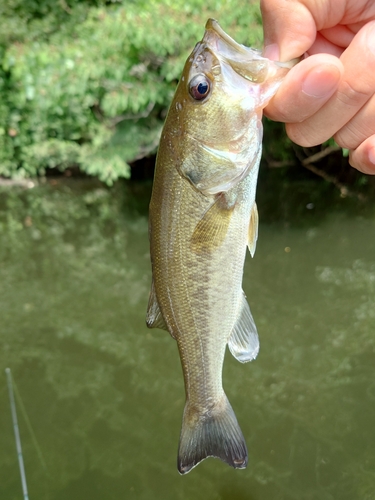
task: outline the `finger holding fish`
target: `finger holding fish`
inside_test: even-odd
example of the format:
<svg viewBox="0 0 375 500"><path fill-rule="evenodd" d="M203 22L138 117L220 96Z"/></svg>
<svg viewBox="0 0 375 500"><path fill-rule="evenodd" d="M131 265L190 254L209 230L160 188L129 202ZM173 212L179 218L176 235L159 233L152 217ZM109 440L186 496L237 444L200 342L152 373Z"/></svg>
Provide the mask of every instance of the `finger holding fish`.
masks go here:
<svg viewBox="0 0 375 500"><path fill-rule="evenodd" d="M281 121L287 124L302 124L318 112L327 102L338 89L343 72L343 66L339 59L329 54L319 54L303 60L294 67L290 71L286 76L275 95L264 110L266 116L275 121Z"/></svg>
<svg viewBox="0 0 375 500"><path fill-rule="evenodd" d="M365 1L363 7L354 0L342 1L337 5L327 0L321 2L294 0L286 2L279 0L261 0L262 7L265 45L264 54L276 60L305 55L305 59L288 74L275 96L265 111L266 115L275 120L286 122L286 130L289 137L298 144L306 147L318 145L331 137L342 147L350 150L350 164L359 170L373 173L372 137L374 133L375 65L375 3ZM327 57L331 57L330 68L326 65ZM328 94L322 95L332 83L332 89L328 88ZM311 88L306 92L306 85Z"/></svg>
<svg viewBox="0 0 375 500"><path fill-rule="evenodd" d="M347 147L351 145L346 142L346 130L350 123L373 96L375 92L375 20L361 29L354 38L351 44L342 54L340 58L344 70L337 89L327 103L308 119L302 122L288 123L287 132L290 138L295 142L303 146L312 146L320 144L340 131L342 146ZM362 57L357 57L360 50Z"/></svg>

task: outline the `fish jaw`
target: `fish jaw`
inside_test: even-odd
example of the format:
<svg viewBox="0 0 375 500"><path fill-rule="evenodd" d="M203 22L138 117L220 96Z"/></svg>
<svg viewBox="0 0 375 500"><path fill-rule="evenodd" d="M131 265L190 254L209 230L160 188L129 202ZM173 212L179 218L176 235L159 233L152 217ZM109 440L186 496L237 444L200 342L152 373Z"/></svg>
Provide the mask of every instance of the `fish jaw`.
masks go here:
<svg viewBox="0 0 375 500"><path fill-rule="evenodd" d="M206 24L206 30L202 42L205 42L220 60L228 64L242 77L250 82L257 84L258 92L257 96L258 98L257 107L263 109L276 92L286 74L299 60L295 59L286 63L274 62L262 56L260 51L240 44L233 39L222 29L217 21L213 19L209 19Z"/></svg>

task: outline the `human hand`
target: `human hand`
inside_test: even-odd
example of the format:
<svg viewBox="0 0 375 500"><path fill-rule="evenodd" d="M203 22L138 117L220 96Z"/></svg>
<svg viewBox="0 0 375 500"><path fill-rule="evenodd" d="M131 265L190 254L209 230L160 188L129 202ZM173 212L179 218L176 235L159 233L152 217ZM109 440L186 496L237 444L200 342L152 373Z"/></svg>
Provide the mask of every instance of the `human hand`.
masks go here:
<svg viewBox="0 0 375 500"><path fill-rule="evenodd" d="M333 136L339 146L349 149L349 161L352 166L365 173L375 174L375 2L363 0L261 0L264 31L265 48L264 55L274 60L286 61L305 54L306 58L290 70L275 96L265 110L265 114L273 120L285 122L288 136L299 145L307 147L319 144Z"/></svg>

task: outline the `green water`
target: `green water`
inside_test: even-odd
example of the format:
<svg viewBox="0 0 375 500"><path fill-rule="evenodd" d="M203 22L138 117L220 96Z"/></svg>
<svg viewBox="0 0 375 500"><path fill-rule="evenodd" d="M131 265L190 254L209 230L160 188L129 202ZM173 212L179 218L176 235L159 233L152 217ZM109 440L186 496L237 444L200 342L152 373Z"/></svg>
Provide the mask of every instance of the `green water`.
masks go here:
<svg viewBox="0 0 375 500"><path fill-rule="evenodd" d="M357 211L306 209L304 203L294 210L303 213L295 220L284 216L262 217L256 257L245 264L244 285L260 333L261 351L256 361L242 366L228 354L225 361L224 384L247 441L249 452L249 468L236 472L218 460L208 459L183 478L176 470L176 456L184 399L183 381L175 342L166 332L146 329L144 319L150 283L146 209L149 190L119 186L114 191L82 184L77 187L62 186L58 185L0 193L0 500L23 499L4 370L10 366L19 396L16 400L30 500L118 500L122 499L189 500L373 500L375 491L375 211L362 215Z"/></svg>

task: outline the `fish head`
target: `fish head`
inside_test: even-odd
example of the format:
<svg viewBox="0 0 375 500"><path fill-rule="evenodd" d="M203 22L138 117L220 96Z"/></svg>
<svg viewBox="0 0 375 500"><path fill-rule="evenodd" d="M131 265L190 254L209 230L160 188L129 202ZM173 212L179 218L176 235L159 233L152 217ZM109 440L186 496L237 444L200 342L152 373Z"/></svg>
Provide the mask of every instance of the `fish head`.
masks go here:
<svg viewBox="0 0 375 500"><path fill-rule="evenodd" d="M204 37L195 47L186 62L169 114L170 130L174 136L178 136L178 150L182 151L178 169L199 190L205 194L214 194L222 190L228 190L234 183L244 176L253 159L260 156L262 133L261 117L263 109L276 91L288 69L262 56L259 51L241 45L226 34L215 20L209 19L206 25Z"/></svg>
<svg viewBox="0 0 375 500"><path fill-rule="evenodd" d="M232 140L239 136L250 123L253 114L261 116L262 110L276 91L288 69L262 56L259 51L244 46L238 43L223 31L217 21L209 19L206 25L205 33L202 40L195 47L187 61L181 78L179 88L176 94L176 107L184 114L184 123L196 121L202 125L194 130L190 130L194 137L208 143L223 137L223 124L226 131L225 136ZM188 130L192 128L187 125Z"/></svg>

